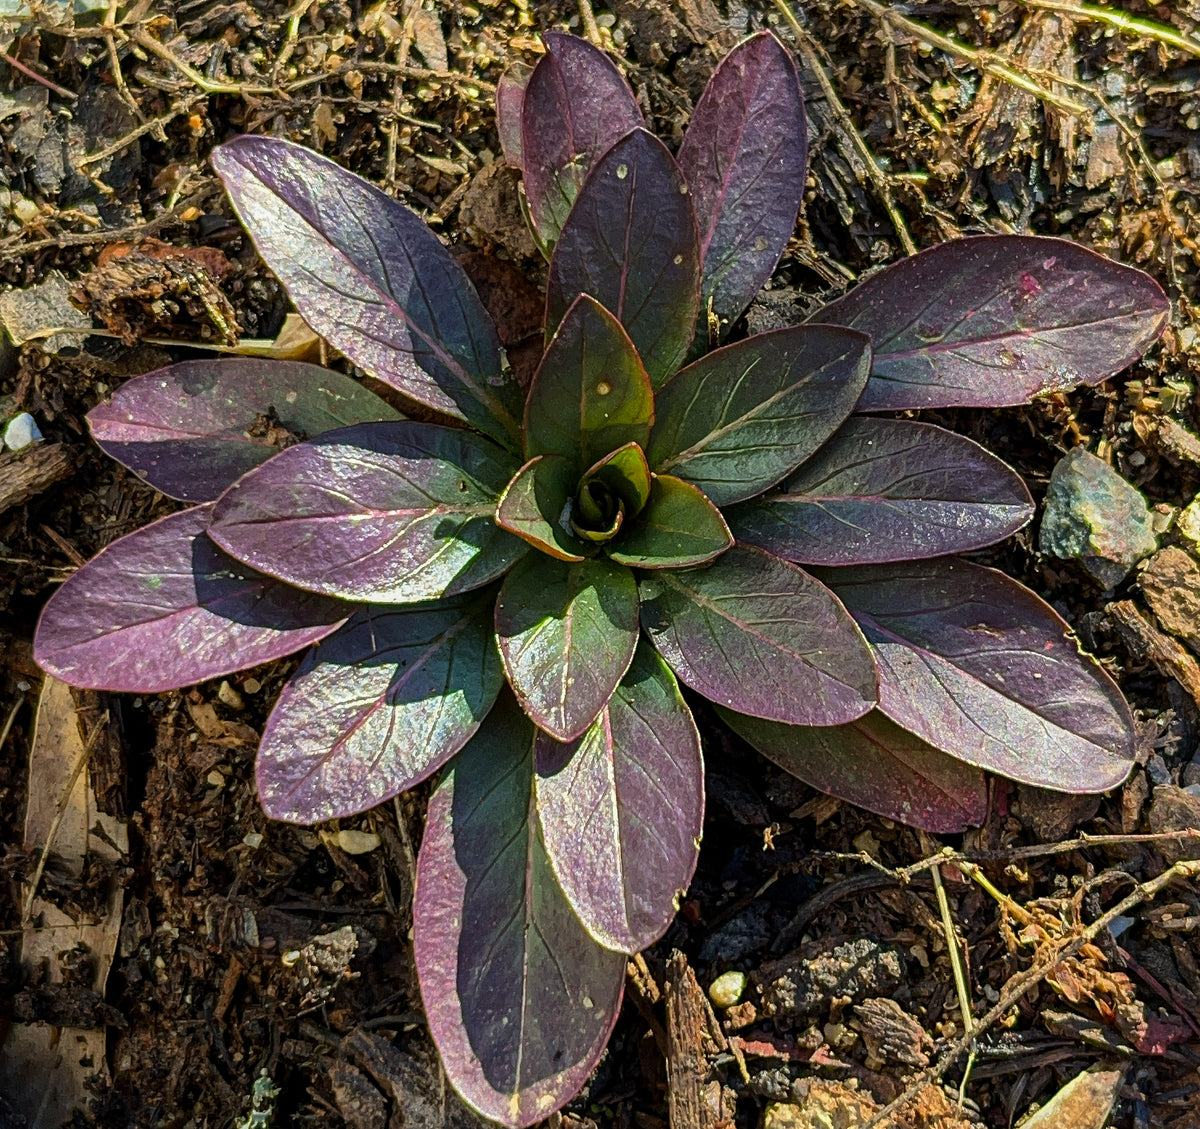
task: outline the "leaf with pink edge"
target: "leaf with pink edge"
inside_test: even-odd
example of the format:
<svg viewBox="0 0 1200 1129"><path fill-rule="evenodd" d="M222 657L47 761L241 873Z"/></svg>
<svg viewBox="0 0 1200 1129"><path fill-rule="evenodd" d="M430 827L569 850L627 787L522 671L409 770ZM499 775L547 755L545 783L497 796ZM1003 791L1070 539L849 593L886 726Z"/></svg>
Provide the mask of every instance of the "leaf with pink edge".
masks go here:
<svg viewBox="0 0 1200 1129"><path fill-rule="evenodd" d="M757 549L736 545L707 567L682 570L645 571L639 579L643 626L653 643L682 682L717 703L746 714L796 725L836 725L864 715L876 702L876 673L870 650L845 609L829 589L797 567Z"/></svg>
<svg viewBox="0 0 1200 1129"><path fill-rule="evenodd" d="M1064 240L1036 236L1005 235L961 238L929 248L869 278L844 297L820 309L812 320L849 326L871 335L874 349L873 372L858 406L859 412L957 406L997 407L1027 403L1036 396L1103 381L1135 361L1164 330L1170 303L1158 284L1148 275Z"/></svg>
<svg viewBox="0 0 1200 1129"><path fill-rule="evenodd" d="M365 811L421 781L442 765L471 737L494 702L504 679L492 628L493 592L483 596L452 597L431 605L365 608L308 654L281 692L262 736L256 766L257 791L269 818L310 824Z"/></svg>
<svg viewBox="0 0 1200 1129"><path fill-rule="evenodd" d="M1022 479L1001 460L967 438L929 424L906 420L853 417L806 463L781 485L726 513L736 538L800 564L839 566L920 559L976 549L1003 540L1029 522L1035 509Z"/></svg>
<svg viewBox="0 0 1200 1129"><path fill-rule="evenodd" d="M237 558L300 587L345 598L381 603L413 603L478 588L499 576L526 551L523 543L494 524L495 505L515 468L513 457L486 439L462 429L405 421L357 425L288 448L238 481L216 504L209 532L214 540Z"/></svg>
<svg viewBox="0 0 1200 1129"><path fill-rule="evenodd" d="M524 188L534 226L543 243L552 246L557 239L590 168L626 133L645 124L635 97L614 63L603 52L582 38L549 31L542 36L547 50L527 80L522 100L521 166L524 173Z"/></svg>
<svg viewBox="0 0 1200 1129"><path fill-rule="evenodd" d="M50 674L78 687L152 694L221 676L291 654L331 634L354 610L353 605L292 588L231 558L205 535L212 508L211 503L170 515L114 542L76 572L56 591L42 612L34 642L35 660Z"/></svg>
<svg viewBox="0 0 1200 1129"><path fill-rule="evenodd" d="M379 397L345 375L314 365L286 361L225 358L183 362L133 378L118 388L109 402L92 409L87 418L93 437L105 452L169 497L191 502L213 501L241 475L278 453L281 444L275 430L293 441L357 423L401 419L401 415Z"/></svg>
<svg viewBox="0 0 1200 1129"><path fill-rule="evenodd" d="M987 814L987 785L984 773L924 742L875 710L852 722L830 727L799 727L752 718L718 707L718 715L745 741L777 765L813 787L882 816L938 834L956 833L981 824Z"/></svg>
<svg viewBox="0 0 1200 1129"><path fill-rule="evenodd" d="M284 285L305 322L357 365L421 404L466 422L514 449L520 442L521 393L514 377L502 369L496 330L464 271L419 217L376 187L309 149L277 138L246 135L215 148L210 159L260 254Z"/></svg>
<svg viewBox="0 0 1200 1129"><path fill-rule="evenodd" d="M542 1120L577 1094L600 1058L618 1014L623 989L626 958L597 944L586 932L556 882L539 833L533 802L533 751L536 729L505 694L472 740L455 757L430 800L419 857L413 917L417 973L429 1027L451 1084L469 1105L488 1118L517 1129Z"/></svg>
<svg viewBox="0 0 1200 1129"><path fill-rule="evenodd" d="M1092 659L1082 654L1066 623L1033 592L999 572L953 557L920 562L818 571L818 575L838 593L872 645L880 672L879 708L889 718L936 747L971 764L1035 786L1073 792L1102 792L1121 784L1133 767L1135 729L1130 711L1116 684Z"/></svg>
<svg viewBox="0 0 1200 1129"><path fill-rule="evenodd" d="M618 141L592 169L562 230L551 261L547 290L546 339L550 338L579 294L588 294L616 317L630 337L655 388L660 387L681 365L692 340L700 301L700 262L695 219L684 179L665 145L644 129L637 129Z"/></svg>
<svg viewBox="0 0 1200 1129"><path fill-rule="evenodd" d="M703 767L699 734L670 670L652 648L642 642L629 669L596 722L578 741L563 745L540 733L536 745L536 798L546 850L559 884L590 934L606 948L633 954L653 943L668 928L695 869L703 820Z"/></svg>
<svg viewBox="0 0 1200 1129"><path fill-rule="evenodd" d="M719 318L712 345L724 337L773 272L794 229L804 187L807 162L807 131L802 90L793 57L770 31L760 32L739 44L717 66L695 108L677 158L689 187L699 225L703 272L700 337L707 337L707 311Z"/></svg>
<svg viewBox="0 0 1200 1129"><path fill-rule="evenodd" d="M597 717L631 663L638 640L638 589L632 571L602 558L570 562L534 552L518 563L504 580L496 606L496 633L508 680L526 712L538 726L563 742L579 737Z"/></svg>

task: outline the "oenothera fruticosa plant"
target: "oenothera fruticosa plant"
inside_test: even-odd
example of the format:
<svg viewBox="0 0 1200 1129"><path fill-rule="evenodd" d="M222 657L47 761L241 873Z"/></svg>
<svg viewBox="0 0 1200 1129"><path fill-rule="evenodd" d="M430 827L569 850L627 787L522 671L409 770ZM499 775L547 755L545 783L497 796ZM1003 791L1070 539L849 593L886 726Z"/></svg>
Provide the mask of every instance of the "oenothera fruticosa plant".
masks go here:
<svg viewBox="0 0 1200 1129"><path fill-rule="evenodd" d="M679 683L707 698L744 741L812 785L886 816L938 832L961 830L985 815L985 770L1054 790L1101 791L1120 783L1132 765L1132 721L1123 697L1047 604L1012 579L955 555L1004 539L1031 519L1030 495L1012 469L963 436L889 412L930 407L1008 405L1112 375L1138 357L1164 326L1168 303L1151 278L1062 240L1015 236L968 238L932 248L873 276L807 323L735 341L737 319L776 266L794 226L806 174L805 121L795 64L767 32L741 43L714 72L676 157L649 132L617 67L585 41L552 33L533 72L504 76L497 103L507 157L521 169L530 219L549 256L544 355L525 396L507 367L488 315L461 268L416 214L311 150L275 138L236 137L212 155L243 224L308 323L351 361L445 422L406 420L348 376L303 364L256 360L189 361L129 381L89 418L98 443L164 493L195 505L116 541L70 578L46 605L35 648L44 669L78 686L149 693L223 675L313 645L282 692L264 732L256 766L259 797L271 818L307 823L360 813L439 771L420 850L415 906L415 953L428 1020L452 1083L482 1113L516 1127L542 1118L577 1092L602 1052L618 1011L626 958L664 933L696 864L703 809L701 741Z"/></svg>

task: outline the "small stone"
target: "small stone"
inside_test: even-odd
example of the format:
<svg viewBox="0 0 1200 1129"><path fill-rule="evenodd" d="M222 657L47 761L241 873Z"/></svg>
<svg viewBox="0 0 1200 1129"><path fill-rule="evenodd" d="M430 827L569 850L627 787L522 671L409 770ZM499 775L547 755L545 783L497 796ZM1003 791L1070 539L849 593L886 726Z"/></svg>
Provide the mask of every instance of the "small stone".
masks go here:
<svg viewBox="0 0 1200 1129"><path fill-rule="evenodd" d="M1156 786L1171 783L1171 776L1164 760L1160 754L1155 753L1149 758L1145 767L1152 784Z"/></svg>
<svg viewBox="0 0 1200 1129"><path fill-rule="evenodd" d="M1194 785L1200 785L1200 752L1193 755L1192 759L1181 769L1180 783L1182 787L1187 788Z"/></svg>
<svg viewBox="0 0 1200 1129"><path fill-rule="evenodd" d="M250 676L244 680L242 684L242 689L249 694L256 694L261 688L261 684L259 680Z"/></svg>
<svg viewBox="0 0 1200 1129"><path fill-rule="evenodd" d="M1154 788L1152 802L1146 817L1147 829L1156 834L1171 832L1200 830L1200 797L1180 788L1167 784ZM1178 842L1162 841L1155 846L1167 860L1173 862L1183 859L1200 859L1200 838Z"/></svg>
<svg viewBox="0 0 1200 1129"><path fill-rule="evenodd" d="M244 845L248 847L252 850L258 849L264 840L264 836L260 833L256 832L249 832L244 836L242 841Z"/></svg>
<svg viewBox="0 0 1200 1129"><path fill-rule="evenodd" d="M1079 446L1060 460L1053 470L1047 494L1039 538L1041 551L1064 560L1078 560L1094 579L1109 589L1122 581L1136 563L1158 548L1149 510L1142 495L1105 462Z"/></svg>
<svg viewBox="0 0 1200 1129"><path fill-rule="evenodd" d="M14 451L22 449L43 438L32 415L27 412L20 412L11 419L4 428L3 445L9 449Z"/></svg>
<svg viewBox="0 0 1200 1129"><path fill-rule="evenodd" d="M748 982L748 978L745 973L740 971L730 970L720 975L713 981L708 990L709 997L714 1006L720 1009L725 1010L739 1003L746 989Z"/></svg>
<svg viewBox="0 0 1200 1129"><path fill-rule="evenodd" d="M244 707L244 702L240 693L226 680L222 680L218 688L217 696L220 701L231 709L240 710Z"/></svg>
<svg viewBox="0 0 1200 1129"><path fill-rule="evenodd" d="M381 846L381 837L374 833L350 829L338 831L336 839L338 847L347 854L352 855L367 854Z"/></svg>

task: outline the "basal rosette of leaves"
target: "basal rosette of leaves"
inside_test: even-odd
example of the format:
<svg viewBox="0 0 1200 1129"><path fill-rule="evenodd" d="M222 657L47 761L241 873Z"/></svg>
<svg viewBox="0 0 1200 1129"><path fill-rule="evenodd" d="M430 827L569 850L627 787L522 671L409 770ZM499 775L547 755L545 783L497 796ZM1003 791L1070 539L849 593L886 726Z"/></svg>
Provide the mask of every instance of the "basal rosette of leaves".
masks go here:
<svg viewBox="0 0 1200 1129"><path fill-rule="evenodd" d="M664 933L695 868L704 809L701 740L680 684L707 699L748 744L816 788L930 831L958 831L984 818L986 771L1061 791L1106 791L1133 765L1132 718L1119 691L1045 602L1009 577L956 556L1001 541L1031 520L1031 497L1015 472L970 440L930 424L880 413L928 407L1005 405L1113 375L1136 359L1163 329L1169 305L1150 277L1062 240L1016 236L967 238L932 248L871 277L808 323L734 341L738 318L774 269L795 226L807 164L802 93L791 56L768 32L739 45L714 72L676 157L652 135L616 66L581 39L549 33L541 62L500 81L497 119L507 158L521 170L530 221L549 257L545 352L526 396L506 366L492 323L462 269L415 213L325 158L283 139L236 137L211 158L245 227L309 324L348 359L445 422L406 420L348 376L309 365L258 360L191 361L131 380L89 418L101 447L166 494L195 505L116 541L69 579L45 607L35 652L45 670L77 686L150 693L224 675L312 645L270 714L257 759L258 793L270 817L307 824L364 811L438 772L421 847L414 909L416 962L430 1027L453 1085L476 1110L514 1127L541 1120L580 1089L603 1050L619 1009L626 958ZM269 413L304 440L279 450L251 424Z"/></svg>

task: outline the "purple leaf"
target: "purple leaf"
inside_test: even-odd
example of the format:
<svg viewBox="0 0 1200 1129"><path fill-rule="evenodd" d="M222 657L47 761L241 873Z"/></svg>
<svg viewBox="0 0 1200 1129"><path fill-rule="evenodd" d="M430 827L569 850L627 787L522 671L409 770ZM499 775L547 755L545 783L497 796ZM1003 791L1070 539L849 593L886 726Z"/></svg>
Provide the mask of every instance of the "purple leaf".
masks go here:
<svg viewBox="0 0 1200 1129"><path fill-rule="evenodd" d="M356 364L420 403L467 422L505 444L519 444L520 390L514 379L502 372L496 330L462 268L415 214L366 181L306 148L276 138L241 136L214 149L211 160L263 259L281 280L306 323Z"/></svg>
<svg viewBox="0 0 1200 1129"><path fill-rule="evenodd" d="M876 675L871 653L849 614L827 588L797 567L757 549L735 546L706 568L646 571L639 580L643 628L681 681L713 701L741 713L797 725L836 725L864 715L876 702Z"/></svg>
<svg viewBox="0 0 1200 1129"><path fill-rule="evenodd" d="M1000 460L970 440L927 423L854 416L783 485L727 513L735 537L799 564L848 565L919 559L975 549L1000 541L1026 524L1034 513L1029 493L1019 476Z"/></svg>
<svg viewBox="0 0 1200 1129"><path fill-rule="evenodd" d="M659 390L655 402L656 419L647 456L655 472L675 475L698 486L718 507L752 497L781 479L820 447L853 410L870 372L870 341L863 335L834 326L797 326L760 334L716 350L680 371Z"/></svg>
<svg viewBox="0 0 1200 1129"><path fill-rule="evenodd" d="M709 309L720 320L716 339L722 339L773 272L794 229L805 182L807 159L807 127L801 88L793 58L771 32L763 30L736 46L716 68L695 108L677 159L690 189L699 226L703 273L702 319Z"/></svg>
<svg viewBox="0 0 1200 1129"><path fill-rule="evenodd" d="M170 515L114 542L71 576L44 606L34 642L35 659L48 673L72 685L103 690L154 693L210 679L285 656L329 635L355 610L351 605L291 588L232 559L204 536L212 505L203 505Z"/></svg>
<svg viewBox="0 0 1200 1129"><path fill-rule="evenodd" d="M548 346L533 379L525 409L525 446L527 457L552 453L573 459L580 473L619 447L631 442L646 445L654 417L654 397L647 373L627 334L612 314L590 296L580 295L571 305Z"/></svg>
<svg viewBox="0 0 1200 1129"><path fill-rule="evenodd" d="M524 172L524 187L534 225L544 244L554 245L590 168L622 137L645 123L637 102L619 70L603 52L579 37L551 32L542 35L547 49L527 81L522 102L521 166Z"/></svg>
<svg viewBox="0 0 1200 1129"><path fill-rule="evenodd" d="M632 665L598 719L579 741L563 745L540 733L536 745L536 797L545 846L558 882L588 931L605 948L636 954L663 934L676 914L675 900L685 892L695 869L703 819L703 769L699 733L671 672L649 645L640 645Z"/></svg>
<svg viewBox="0 0 1200 1129"><path fill-rule="evenodd" d="M546 334L549 339L579 294L588 294L613 314L624 327L637 350L654 387L658 389L683 361L694 333L699 303L700 268L695 219L683 177L663 143L643 129L636 129L615 144L592 169L563 229L551 260L547 296Z"/></svg>
<svg viewBox="0 0 1200 1129"><path fill-rule="evenodd" d="M562 455L538 455L521 468L508 485L497 507L495 520L498 525L546 553L561 560L579 561L595 551L594 547L585 544L571 532L563 517L570 512L571 501L580 477L573 461ZM550 520L545 515L552 515L560 520Z"/></svg>
<svg viewBox="0 0 1200 1129"><path fill-rule="evenodd" d="M986 778L982 772L938 750L892 722L875 710L848 724L825 727L798 727L752 718L718 707L719 716L744 740L777 765L817 789L882 816L935 833L956 833L983 823L987 812Z"/></svg>
<svg viewBox="0 0 1200 1129"><path fill-rule="evenodd" d="M216 504L209 535L232 555L300 587L342 597L380 603L413 603L477 588L502 574L526 550L522 543L493 524L495 505L514 469L512 457L486 439L461 429L407 421L357 425L288 448L238 481Z"/></svg>
<svg viewBox="0 0 1200 1129"><path fill-rule="evenodd" d="M497 83L495 100L497 128L505 162L516 169L523 169L522 124L525 91L533 68L518 60L510 64L501 75Z"/></svg>
<svg viewBox="0 0 1200 1129"><path fill-rule="evenodd" d="M1101 382L1127 366L1148 348L1165 326L1170 306L1160 287L1150 276L1062 239L1030 236L979 236L959 239L932 247L869 278L843 298L820 309L813 320L850 326L870 334L874 349L873 375L858 406L860 412L951 406L1001 406L1022 404L1041 394Z"/></svg>
<svg viewBox="0 0 1200 1129"><path fill-rule="evenodd" d="M231 358L182 362L129 380L118 389L109 403L94 408L87 417L94 439L105 452L170 497L191 502L214 501L237 477L278 453L279 445L268 432L274 426L302 439L355 423L401 419L400 414L357 382L329 369L297 362Z"/></svg>
<svg viewBox="0 0 1200 1129"><path fill-rule="evenodd" d="M392 610L375 605L364 609L310 652L282 691L265 728L256 765L258 795L268 817L298 823L313 823L363 812L421 781L447 761L473 735L501 689L503 674L492 631L492 593L483 597L455 597L430 606Z"/></svg>
<svg viewBox="0 0 1200 1129"><path fill-rule="evenodd" d="M414 909L414 948L421 993L429 1026L450 1082L467 1103L487 1117L513 1128L541 1121L577 1093L600 1058L618 1014L627 958L599 946L585 931L554 878L541 838L532 802L534 727L504 695L476 735L452 762L431 798L419 857Z"/></svg>
<svg viewBox="0 0 1200 1129"><path fill-rule="evenodd" d="M632 571L602 558L569 563L535 552L520 562L504 580L496 606L496 632L508 679L524 709L536 724L560 741L575 740L593 723L631 663L638 639L638 593Z"/></svg>
<svg viewBox="0 0 1200 1129"><path fill-rule="evenodd" d="M931 744L971 764L1035 786L1072 792L1102 792L1122 783L1133 766L1134 728L1130 711L1115 683L1094 661L1082 654L1066 623L1033 592L1002 574L952 557L918 563L820 571L820 575L845 602L874 648L880 672L880 711Z"/></svg>

